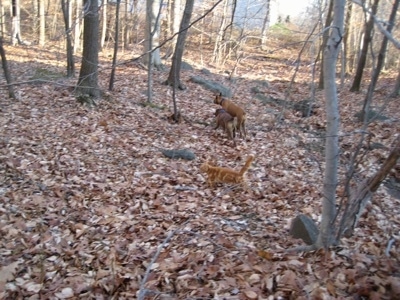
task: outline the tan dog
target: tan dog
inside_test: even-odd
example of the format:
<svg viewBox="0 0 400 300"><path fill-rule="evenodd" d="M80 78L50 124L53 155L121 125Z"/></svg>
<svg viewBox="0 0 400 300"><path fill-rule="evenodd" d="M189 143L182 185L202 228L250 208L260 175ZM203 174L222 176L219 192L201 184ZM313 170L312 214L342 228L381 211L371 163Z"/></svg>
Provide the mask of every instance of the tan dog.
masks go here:
<svg viewBox="0 0 400 300"><path fill-rule="evenodd" d="M226 133L229 139L233 140L236 145L234 139L236 135L236 119L229 114L224 109L220 108L221 109L216 109L215 113L216 119L216 125L215 130L219 128L220 127L222 127Z"/></svg>
<svg viewBox="0 0 400 300"><path fill-rule="evenodd" d="M222 94L221 93L215 97L214 103L217 104L221 105L223 109L233 117L237 117L237 126L239 131L240 137L246 137L246 131L245 127L246 115L245 111L240 107L232 102L232 101L222 98Z"/></svg>

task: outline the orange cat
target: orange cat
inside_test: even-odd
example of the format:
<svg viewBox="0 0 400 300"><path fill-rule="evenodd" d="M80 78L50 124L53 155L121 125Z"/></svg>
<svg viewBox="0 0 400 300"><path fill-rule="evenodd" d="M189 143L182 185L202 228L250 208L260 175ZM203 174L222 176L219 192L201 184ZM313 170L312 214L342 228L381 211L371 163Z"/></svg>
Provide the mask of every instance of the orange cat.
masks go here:
<svg viewBox="0 0 400 300"><path fill-rule="evenodd" d="M206 162L201 165L200 170L207 173L208 177L207 182L210 187L214 187L216 183L227 183L242 184L246 186L244 179L244 174L249 168L254 158L253 156L249 156L245 164L239 172L232 169L214 166L211 165Z"/></svg>

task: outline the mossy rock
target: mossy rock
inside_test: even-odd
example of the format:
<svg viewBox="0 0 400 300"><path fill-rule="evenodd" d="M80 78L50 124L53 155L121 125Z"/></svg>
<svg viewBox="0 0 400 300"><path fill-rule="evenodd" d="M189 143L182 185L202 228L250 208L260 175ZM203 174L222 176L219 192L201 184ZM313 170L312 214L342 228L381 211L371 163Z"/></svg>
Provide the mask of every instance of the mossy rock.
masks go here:
<svg viewBox="0 0 400 300"><path fill-rule="evenodd" d="M52 80L59 79L64 77L64 74L52 71L48 69L42 68L37 68L35 71L35 72L31 78L31 80L35 80L39 82L42 81Z"/></svg>
<svg viewBox="0 0 400 300"><path fill-rule="evenodd" d="M77 102L78 102L83 105L85 105L89 107L93 107L97 106L96 101L95 103L95 98L87 94L79 94L81 95L77 95L76 98Z"/></svg>
<svg viewBox="0 0 400 300"><path fill-rule="evenodd" d="M367 114L367 122L376 121L384 121L388 119L390 119L381 113L373 110L369 110ZM361 110L354 115L360 122L364 121L362 119L363 113Z"/></svg>
<svg viewBox="0 0 400 300"><path fill-rule="evenodd" d="M232 97L232 93L231 89L211 80L207 80L199 76L192 76L190 79L192 82L197 83L203 86L207 89L217 94L221 93L223 97L231 98Z"/></svg>

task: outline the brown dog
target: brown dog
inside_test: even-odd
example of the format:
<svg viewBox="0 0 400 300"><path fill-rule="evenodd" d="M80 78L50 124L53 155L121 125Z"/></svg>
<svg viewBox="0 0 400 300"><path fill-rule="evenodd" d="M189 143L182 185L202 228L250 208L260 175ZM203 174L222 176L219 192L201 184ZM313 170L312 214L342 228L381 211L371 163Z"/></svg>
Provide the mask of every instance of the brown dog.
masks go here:
<svg viewBox="0 0 400 300"><path fill-rule="evenodd" d="M237 126L239 131L240 137L246 137L246 131L245 127L246 115L245 111L240 107L232 102L232 101L222 98L222 94L221 93L215 97L214 103L217 104L221 105L223 109L233 117L237 117Z"/></svg>
<svg viewBox="0 0 400 300"><path fill-rule="evenodd" d="M221 109L216 109L215 113L216 119L216 125L215 130L219 128L220 127L222 127L226 133L229 139L233 140L236 145L234 139L236 135L236 119L229 114L224 109L220 108Z"/></svg>

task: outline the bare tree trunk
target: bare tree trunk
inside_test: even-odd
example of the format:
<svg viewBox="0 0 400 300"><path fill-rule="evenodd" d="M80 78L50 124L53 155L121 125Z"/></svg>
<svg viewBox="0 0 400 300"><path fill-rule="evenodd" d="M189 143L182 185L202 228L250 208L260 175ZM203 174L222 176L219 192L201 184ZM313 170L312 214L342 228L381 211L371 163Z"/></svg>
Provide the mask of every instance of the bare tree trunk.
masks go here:
<svg viewBox="0 0 400 300"><path fill-rule="evenodd" d="M326 28L328 28L332 22L333 16L332 17L333 11L333 6L334 0L330 0L329 2L329 6L328 11L326 15L325 28L323 35L323 39L321 47L322 47L323 51L325 50L328 42L329 36L329 31L326 30ZM318 88L322 90L324 87L324 53L322 53L322 55L320 73Z"/></svg>
<svg viewBox="0 0 400 300"><path fill-rule="evenodd" d="M71 37L70 16L70 0L64 1L66 0L61 0L62 12L63 12L65 27L66 42L67 52L67 77L73 77L74 75L75 69L73 55L72 41Z"/></svg>
<svg viewBox="0 0 400 300"><path fill-rule="evenodd" d="M354 229L357 225L359 219L363 212L366 205L372 197L374 192L376 192L382 182L386 177L389 173L392 168L396 165L397 161L400 157L400 135L398 135L394 147L380 169L380 170L375 173L375 175L368 179L358 186L356 190L350 195L350 199L343 216L338 233L339 240L342 235L346 237L352 236Z"/></svg>
<svg viewBox="0 0 400 300"><path fill-rule="evenodd" d="M396 80L395 86L391 95L391 97L396 97L400 96L400 64L399 62L398 72Z"/></svg>
<svg viewBox="0 0 400 300"><path fill-rule="evenodd" d="M194 5L194 0L186 0L186 2L182 20L180 26L179 34L177 40L172 60L172 64L167 82L168 84L173 86L174 90L174 95L175 97L175 90L178 86L181 90L185 88L180 81L180 72L182 60L188 28L189 27ZM179 113L177 107L176 100L173 96L174 114L174 120L178 122L178 115Z"/></svg>
<svg viewBox="0 0 400 300"><path fill-rule="evenodd" d="M10 99L11 98L16 99L12 83L12 77L8 67L8 63L6 57L5 51L3 45L3 40L1 36L0 38L0 55L5 78L8 85L7 87L8 89Z"/></svg>
<svg viewBox="0 0 400 300"><path fill-rule="evenodd" d="M109 85L109 90L112 91L114 82L115 73L117 57L119 44L119 28L120 4L121 0L117 0L115 17L115 33L114 50L112 66L112 68Z"/></svg>
<svg viewBox="0 0 400 300"><path fill-rule="evenodd" d="M217 65L220 65L223 55L224 54L226 45L223 41L224 30L226 26L227 12L228 4L228 0L224 0L223 12L222 12L220 24L217 36L215 40L213 55L213 59L216 64L217 62Z"/></svg>
<svg viewBox="0 0 400 300"><path fill-rule="evenodd" d="M100 96L100 91L98 85L98 55L99 47L98 43L99 29L99 18L97 1L88 0L84 0L85 17L84 18L84 29L83 46L82 61L78 83L77 91L82 94L85 94L95 98Z"/></svg>
<svg viewBox="0 0 400 300"><path fill-rule="evenodd" d="M40 46L44 46L45 44L45 36L46 38L45 31L46 26L45 21L45 9L44 0L40 0L38 1L39 9L39 44Z"/></svg>
<svg viewBox="0 0 400 300"><path fill-rule="evenodd" d="M3 0L0 0L0 33L0 37L3 38L6 32L6 28L5 23L6 22L5 15L5 11L4 7Z"/></svg>
<svg viewBox="0 0 400 300"><path fill-rule="evenodd" d="M270 13L271 15L270 8L270 0L266 0L265 2L266 8L266 13L263 22L261 33L261 48L262 50L266 50L266 48L267 34L270 23Z"/></svg>
<svg viewBox="0 0 400 300"><path fill-rule="evenodd" d="M182 21L181 21L179 33L172 60L172 64L168 78L166 84L183 89L185 88L180 81L180 72L182 60L187 34L188 29L193 10L194 4L194 0L186 0L186 3L183 15Z"/></svg>
<svg viewBox="0 0 400 300"><path fill-rule="evenodd" d="M139 21L138 4L139 0L133 0L133 32L134 34L133 39L133 43L138 43L139 35L138 36L139 30Z"/></svg>
<svg viewBox="0 0 400 300"><path fill-rule="evenodd" d="M76 20L74 26L74 38L73 53L76 54L76 53L79 48L80 44L81 24L81 0L76 0L76 11L75 16Z"/></svg>
<svg viewBox="0 0 400 300"><path fill-rule="evenodd" d="M353 5L351 1L347 2L347 7L345 19L345 26L346 30L343 42L343 54L345 69L345 74L347 74L351 72L351 70L348 61L348 54L350 46L349 47L350 29L350 24L352 13L352 9Z"/></svg>
<svg viewBox="0 0 400 300"><path fill-rule="evenodd" d="M372 39L374 23L373 15L377 15L376 14L378 8L379 0L375 0L371 8L371 14L365 26L364 36L362 44L362 48L360 54L359 60L357 66L356 74L354 78L353 83L349 91L355 92L359 92L360 88L362 77L366 62L368 51L369 45Z"/></svg>
<svg viewBox="0 0 400 300"><path fill-rule="evenodd" d="M106 38L107 30L107 5L108 7L107 1L103 0L102 7L102 21L101 19L102 26L101 31L100 48L103 49L104 49L105 42Z"/></svg>
<svg viewBox="0 0 400 300"><path fill-rule="evenodd" d="M336 191L338 179L339 141L338 137L340 121L338 97L336 83L336 66L343 36L344 17L345 5L345 0L334 0L333 11L334 16L332 26L324 55L324 81L325 85L324 92L327 119L325 151L325 167L323 191L322 210L322 216L320 232L316 244L317 248L327 248L334 244L334 221L336 213Z"/></svg>
<svg viewBox="0 0 400 300"><path fill-rule="evenodd" d="M58 35L58 26L59 22L58 18L60 14L60 9L58 9L60 6L60 0L53 0L47 3L49 3L47 10L48 12L50 11L54 12L52 16L52 21L50 27L49 25L50 30L47 30L48 36L49 34L50 39L56 38ZM62 14L61 17L62 19Z"/></svg>
<svg viewBox="0 0 400 300"><path fill-rule="evenodd" d="M181 4L181 0L172 0L170 5L169 20L170 18L169 31L169 36L170 36L180 31L179 30L179 29L181 17L180 8ZM168 44L165 56L167 58L171 56L174 53L177 40L177 35L175 35Z"/></svg>
<svg viewBox="0 0 400 300"><path fill-rule="evenodd" d="M14 47L17 43L21 44L22 42L20 26L20 5L19 0L12 0L11 7L12 13L11 11L12 19L12 26L11 39L11 43Z"/></svg>
<svg viewBox="0 0 400 300"><path fill-rule="evenodd" d="M127 49L129 48L130 40L130 35L131 31L130 28L132 24L131 23L131 14L129 10L129 1L125 1L124 10L124 20L122 33L123 41L123 49Z"/></svg>
<svg viewBox="0 0 400 300"><path fill-rule="evenodd" d="M160 23L160 19L162 7L162 1L156 0L147 0L146 5L146 34L145 49L149 52L145 56L145 62L147 62L148 70L148 75L147 73L148 81L147 98L147 102L152 102L152 87L153 83L152 79L153 65L158 68L162 67L160 55L159 42ZM158 10L155 8L158 7ZM152 44L155 43L155 45Z"/></svg>
<svg viewBox="0 0 400 300"><path fill-rule="evenodd" d="M37 3L41 0L33 0L32 3L32 7L33 13L32 20L33 24L32 25L32 29L33 35L35 38L39 36L38 34L39 22L39 11L38 7L39 3Z"/></svg>
<svg viewBox="0 0 400 300"><path fill-rule="evenodd" d="M160 50L158 47L159 43L160 27L160 18L162 6L162 0L146 0L146 30L145 32L146 36L144 45L145 47L145 51L150 51L148 54L144 56L144 60L147 65L150 64L157 68L162 69L162 64L160 54Z"/></svg>
<svg viewBox="0 0 400 300"><path fill-rule="evenodd" d="M367 122L369 118L368 119L368 114L372 101L372 96L381 71L384 65L388 43L388 38L384 35L379 53L378 55L377 64L373 71L372 77L369 85L367 94L364 103L362 111L361 119L363 122ZM386 30L389 33L391 33L395 23L396 15L399 5L400 0L395 0L393 3L392 9Z"/></svg>

